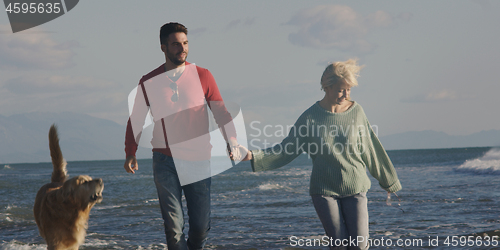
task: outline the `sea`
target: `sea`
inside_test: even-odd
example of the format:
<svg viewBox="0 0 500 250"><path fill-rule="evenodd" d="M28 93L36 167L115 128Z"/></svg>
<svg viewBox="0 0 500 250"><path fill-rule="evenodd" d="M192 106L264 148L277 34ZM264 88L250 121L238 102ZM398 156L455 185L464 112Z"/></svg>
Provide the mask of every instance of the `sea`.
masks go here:
<svg viewBox="0 0 500 250"><path fill-rule="evenodd" d="M389 200L386 193L371 176L372 187L368 193L371 249L500 249L500 239L488 236L483 232L498 233L500 228L500 149L487 147L477 148L466 148L403 150L388 151L404 188ZM206 249L328 249L327 244L334 244L324 234L324 230L315 212L308 190L312 164L307 155L302 155L285 167L272 171L253 173L248 162L243 162L212 178L212 204L211 227ZM70 176L85 174L103 179L105 184L102 203L96 205L91 211L86 240L80 249L167 249L158 199L153 180L151 159L139 160L139 170L134 174L127 174L123 168L123 160L69 162L67 166ZM52 168L51 163L0 165L0 249L47 249L44 241L39 235L32 210L36 193L41 186L50 180Z"/></svg>

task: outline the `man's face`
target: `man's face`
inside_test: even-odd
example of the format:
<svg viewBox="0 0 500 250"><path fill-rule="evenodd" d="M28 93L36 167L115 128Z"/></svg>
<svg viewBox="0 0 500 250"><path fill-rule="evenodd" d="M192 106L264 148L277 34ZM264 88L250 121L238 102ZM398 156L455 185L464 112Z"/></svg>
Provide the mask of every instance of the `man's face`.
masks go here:
<svg viewBox="0 0 500 250"><path fill-rule="evenodd" d="M167 40L167 45L162 45L162 49L169 60L176 65L182 65L186 61L188 53L189 48L188 47L188 42L186 34L182 32L179 32L170 34Z"/></svg>

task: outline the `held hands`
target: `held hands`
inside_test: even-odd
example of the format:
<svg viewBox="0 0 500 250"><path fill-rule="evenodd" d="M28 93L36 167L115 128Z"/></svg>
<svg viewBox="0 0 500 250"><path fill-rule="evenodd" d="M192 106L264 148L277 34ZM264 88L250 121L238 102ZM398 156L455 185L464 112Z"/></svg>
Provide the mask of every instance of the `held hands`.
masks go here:
<svg viewBox="0 0 500 250"><path fill-rule="evenodd" d="M135 174L135 170L136 172L138 169L138 165L137 160L135 156L130 156L125 160L124 167L127 173L131 173Z"/></svg>
<svg viewBox="0 0 500 250"><path fill-rule="evenodd" d="M247 161L252 159L253 157L252 152L250 151L245 147L237 143L237 141L233 139L230 139L228 145L227 143L227 148L230 159L236 161Z"/></svg>
<svg viewBox="0 0 500 250"><path fill-rule="evenodd" d="M240 145L239 148L238 148L242 155L244 155L246 156L242 158L241 161L248 161L253 159L253 155L251 151L250 151L246 148L245 147Z"/></svg>

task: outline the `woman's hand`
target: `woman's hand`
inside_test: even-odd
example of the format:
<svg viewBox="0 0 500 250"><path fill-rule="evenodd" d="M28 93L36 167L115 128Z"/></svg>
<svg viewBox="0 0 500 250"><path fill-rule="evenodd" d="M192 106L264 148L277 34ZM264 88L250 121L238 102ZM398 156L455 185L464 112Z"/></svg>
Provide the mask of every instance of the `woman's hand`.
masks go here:
<svg viewBox="0 0 500 250"><path fill-rule="evenodd" d="M248 161L253 159L253 155L251 151L250 151L246 148L240 145L240 153L241 151L243 156L244 155L246 156L240 160L242 161Z"/></svg>

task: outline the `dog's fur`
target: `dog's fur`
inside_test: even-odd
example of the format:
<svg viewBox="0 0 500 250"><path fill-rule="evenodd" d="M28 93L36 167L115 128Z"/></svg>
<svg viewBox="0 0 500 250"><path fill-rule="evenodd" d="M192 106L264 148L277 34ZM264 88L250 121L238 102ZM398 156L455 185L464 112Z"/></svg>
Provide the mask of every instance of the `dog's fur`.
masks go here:
<svg viewBox="0 0 500 250"><path fill-rule="evenodd" d="M77 176L67 180L66 162L63 157L59 144L59 140L56 126L52 125L49 131L49 145L53 168L51 182L41 187L36 196L34 208L34 216L39 229L40 235L45 239L49 250L70 249L77 249L83 243L85 238L89 213L92 207L97 203L102 202L102 193L104 185L101 178L93 180L90 176L83 175Z"/></svg>

